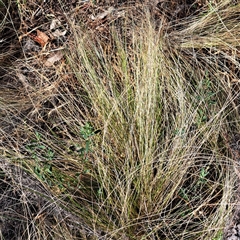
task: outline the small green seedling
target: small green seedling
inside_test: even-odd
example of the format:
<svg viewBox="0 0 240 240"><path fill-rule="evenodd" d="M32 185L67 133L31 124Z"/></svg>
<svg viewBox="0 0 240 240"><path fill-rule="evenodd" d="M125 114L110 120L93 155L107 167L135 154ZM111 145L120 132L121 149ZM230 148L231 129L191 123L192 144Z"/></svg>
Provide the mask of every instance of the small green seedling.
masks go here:
<svg viewBox="0 0 240 240"><path fill-rule="evenodd" d="M88 121L84 126L80 128L80 134L83 139L86 140L90 137L94 135L94 129L90 123Z"/></svg>
<svg viewBox="0 0 240 240"><path fill-rule="evenodd" d="M27 150L30 154L32 159L35 160L35 164L33 168L34 173L38 176L38 178L47 183L49 184L47 185L52 185L52 181L50 179L55 176L54 175L52 164L52 160L53 160L55 156L55 152L50 148L45 145L44 144L42 140L42 135L38 132L36 130L35 135L35 139L31 140L31 141L26 147Z"/></svg>
<svg viewBox="0 0 240 240"><path fill-rule="evenodd" d="M219 230L217 234L212 240L222 240L223 238L223 234L222 230Z"/></svg>
<svg viewBox="0 0 240 240"><path fill-rule="evenodd" d="M181 196L184 200L189 201L189 199L188 194L187 194L185 189L184 188L180 188L179 192L180 198Z"/></svg>
<svg viewBox="0 0 240 240"><path fill-rule="evenodd" d="M93 126L88 122L84 125L84 126L80 128L80 135L85 141L85 147L80 148L78 151L79 152L81 156L83 156L87 154L91 151L91 147L92 143L91 137L95 135L101 131L99 130L94 130Z"/></svg>
<svg viewBox="0 0 240 240"><path fill-rule="evenodd" d="M198 184L201 184L206 183L206 177L208 174L208 173L207 169L203 168L201 168L201 170L199 178Z"/></svg>

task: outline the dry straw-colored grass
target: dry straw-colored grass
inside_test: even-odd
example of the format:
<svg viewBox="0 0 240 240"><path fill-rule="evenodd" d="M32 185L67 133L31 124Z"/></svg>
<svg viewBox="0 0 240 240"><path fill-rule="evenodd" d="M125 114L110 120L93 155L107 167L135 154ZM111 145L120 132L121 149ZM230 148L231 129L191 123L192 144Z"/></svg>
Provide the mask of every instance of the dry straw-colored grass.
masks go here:
<svg viewBox="0 0 240 240"><path fill-rule="evenodd" d="M21 212L28 219L32 210L38 216L28 223L28 233L24 232L26 239L197 239L221 239L226 221L233 208L236 177L234 170L235 160L229 153L228 140L239 132L238 93L238 57L239 25L237 21L240 5L231 5L229 0L213 5L209 4L204 13L183 19L179 24L164 24L156 26L148 10L141 16L136 25L133 20L130 33L128 26L121 31L113 24L108 33L108 49L102 37L83 30L80 23L69 20L72 36L65 50L65 64L54 73L40 68L40 64L31 59L21 60L16 67L15 79L23 79L23 68L31 70L25 86L21 85L21 108L11 99L0 101L0 109L4 110L0 118L3 127L8 119L12 119L11 129L2 128L1 135L2 166L4 162L22 167L44 190L23 184L22 193L26 191L26 187L36 191L36 195L44 199L39 208L30 208L32 197L25 198L26 212ZM53 204L56 212L64 212L55 218L52 214L42 216ZM53 227L49 230L48 216ZM8 168L1 167L8 176ZM82 230L76 231L80 225Z"/></svg>

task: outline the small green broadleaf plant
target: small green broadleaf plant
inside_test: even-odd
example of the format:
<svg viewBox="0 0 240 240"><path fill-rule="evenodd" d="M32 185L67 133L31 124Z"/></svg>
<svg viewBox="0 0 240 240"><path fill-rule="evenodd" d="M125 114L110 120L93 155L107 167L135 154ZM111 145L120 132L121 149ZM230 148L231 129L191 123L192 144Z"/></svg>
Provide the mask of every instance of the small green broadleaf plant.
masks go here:
<svg viewBox="0 0 240 240"><path fill-rule="evenodd" d="M92 143L91 138L94 135L100 132L100 130L97 130L95 131L92 125L88 122L84 125L84 126L80 128L80 135L85 141L85 147L80 148L78 151L78 153L79 151L81 156L85 156L86 154L90 152Z"/></svg>

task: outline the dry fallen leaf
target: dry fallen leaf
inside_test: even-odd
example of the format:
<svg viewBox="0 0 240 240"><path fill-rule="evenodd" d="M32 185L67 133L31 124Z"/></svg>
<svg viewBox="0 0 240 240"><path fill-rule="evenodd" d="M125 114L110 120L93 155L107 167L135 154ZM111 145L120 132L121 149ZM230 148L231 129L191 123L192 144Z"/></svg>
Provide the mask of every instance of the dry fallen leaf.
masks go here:
<svg viewBox="0 0 240 240"><path fill-rule="evenodd" d="M67 30L65 30L61 32L61 31L57 29L58 30L56 30L51 34L55 37L58 38L65 35L67 32Z"/></svg>
<svg viewBox="0 0 240 240"><path fill-rule="evenodd" d="M30 36L34 41L38 43L43 47L46 45L49 39L49 37L43 32L39 30L37 30L37 36L31 34Z"/></svg>
<svg viewBox="0 0 240 240"><path fill-rule="evenodd" d="M42 41L41 47L42 45L42 47L46 45L49 39L49 38L45 33L40 31L41 30L37 30L37 37L41 39Z"/></svg>
<svg viewBox="0 0 240 240"><path fill-rule="evenodd" d="M40 47L33 39L28 38L24 43L23 48L25 53L26 52L30 52L35 51L35 52L39 51Z"/></svg>
<svg viewBox="0 0 240 240"><path fill-rule="evenodd" d="M98 14L95 18L92 14L91 19L95 21L97 20L101 20L107 16L113 13L115 9L114 7L110 7L102 13Z"/></svg>
<svg viewBox="0 0 240 240"><path fill-rule="evenodd" d="M53 66L55 62L56 62L62 59L63 55L60 51L56 53L50 57L49 57L45 63L45 66L48 67Z"/></svg>
<svg viewBox="0 0 240 240"><path fill-rule="evenodd" d="M53 19L50 25L50 30L52 30L56 28L56 27L61 25L61 22L57 19Z"/></svg>

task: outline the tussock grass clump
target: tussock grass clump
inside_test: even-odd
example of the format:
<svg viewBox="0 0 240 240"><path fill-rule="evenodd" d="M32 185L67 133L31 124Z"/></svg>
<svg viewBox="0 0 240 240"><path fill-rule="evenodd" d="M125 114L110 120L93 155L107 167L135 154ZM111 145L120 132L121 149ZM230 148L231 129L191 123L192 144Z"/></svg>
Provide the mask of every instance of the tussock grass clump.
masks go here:
<svg viewBox="0 0 240 240"><path fill-rule="evenodd" d="M234 169L235 163L229 154L229 141L239 130L238 117L239 93L237 83L239 78L237 69L238 59L238 24L234 18L239 10L239 5L231 6L228 0L215 6L209 5L205 13L188 18L177 25L165 24L156 26L148 11L137 25L132 24L131 30L121 31L113 24L109 31L109 45L89 32L83 31L78 22L70 22L72 37L65 52L66 66L49 79L47 70L43 75L37 68L35 78L29 88L22 88L25 93L24 103L30 98L30 105L16 116L18 124L11 138L2 130L2 136L5 142L2 143L3 159L12 164L19 165L47 189L51 199L42 198L53 203L57 210L64 213L61 219L64 224L65 234L61 233L62 225L55 220L56 227L54 231L46 230L47 220L37 227L39 232L43 228L45 240L61 235L63 239L121 239L221 239L225 222L231 212L236 180ZM3 101L0 106L6 112L7 103ZM1 117L6 122L5 118L11 116L11 111ZM16 105L8 104L9 109L17 109ZM74 223L70 224L65 212ZM72 237L69 229L74 229ZM76 233L78 226L83 228Z"/></svg>
<svg viewBox="0 0 240 240"><path fill-rule="evenodd" d="M89 108L92 112L88 118L94 118L98 128L102 128L102 140L99 148L93 151L93 169L89 170L97 181L101 190L101 197L98 204L98 214L93 218L97 228L103 225L100 219L104 216L106 230L111 236L148 239L158 238L184 239L203 238L207 239L218 234L223 225L229 198L232 194L232 190L229 186L229 181L233 181L229 171L231 171L231 160L224 156L224 146L218 146L223 143L225 131L229 124L229 119L235 120L235 112L229 114L233 98L230 94L230 90L225 91L226 82L216 78L216 74L220 74L220 69L216 64L209 67L202 60L207 54L202 51L194 58L188 58L189 49L183 48L179 50L171 46L171 40L163 34L157 34L152 24L148 21L141 28L133 29L130 47L121 37L117 36L114 43L115 49L113 60L108 55L104 55L101 44L95 45L87 40L81 32L76 32L75 52L69 56L69 60L79 82L87 94L89 101Z"/></svg>

